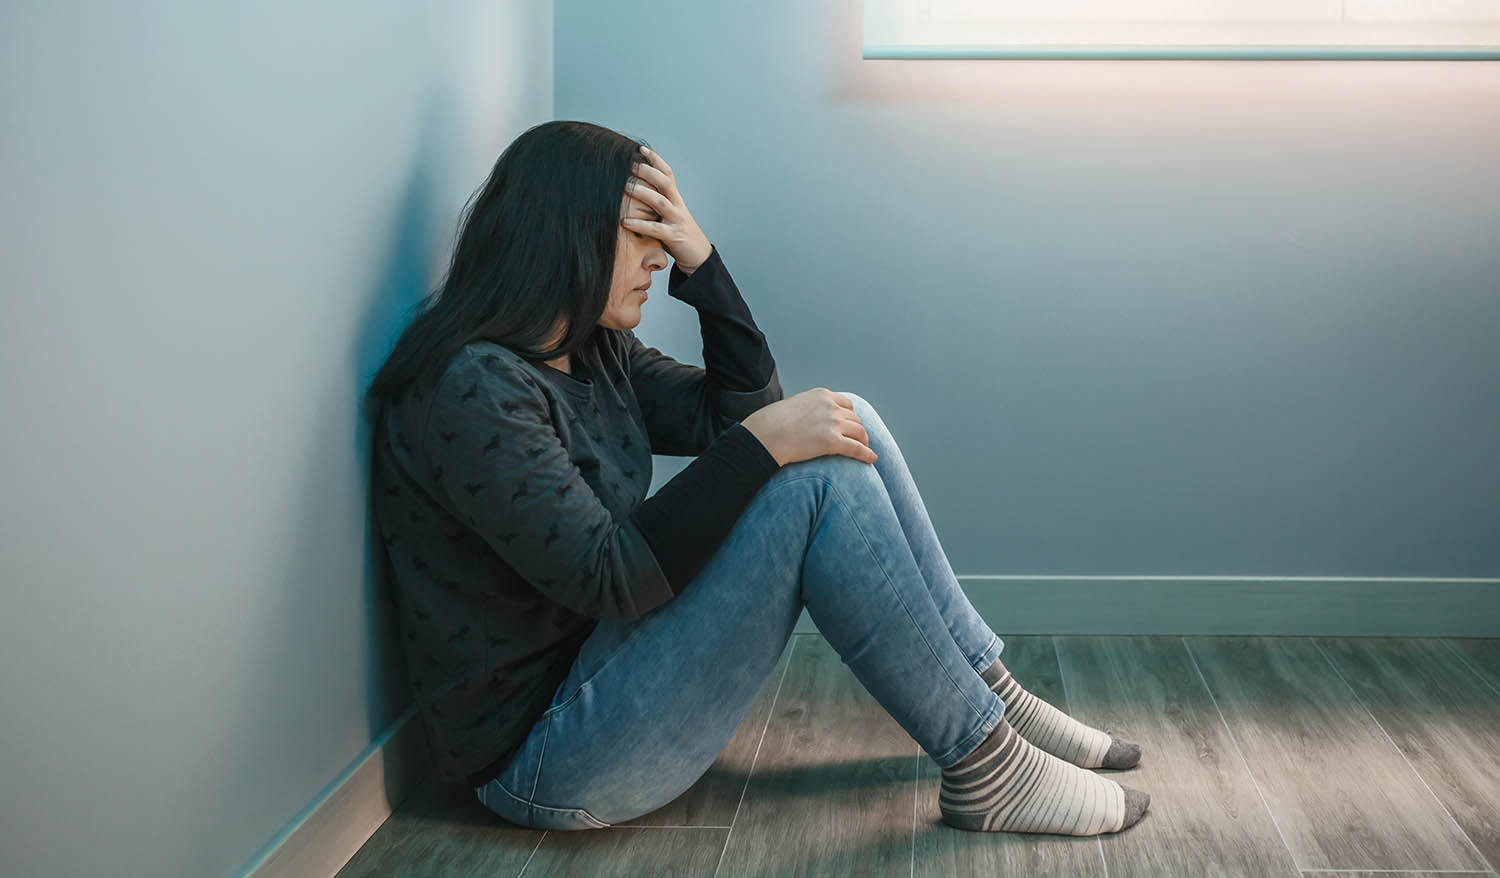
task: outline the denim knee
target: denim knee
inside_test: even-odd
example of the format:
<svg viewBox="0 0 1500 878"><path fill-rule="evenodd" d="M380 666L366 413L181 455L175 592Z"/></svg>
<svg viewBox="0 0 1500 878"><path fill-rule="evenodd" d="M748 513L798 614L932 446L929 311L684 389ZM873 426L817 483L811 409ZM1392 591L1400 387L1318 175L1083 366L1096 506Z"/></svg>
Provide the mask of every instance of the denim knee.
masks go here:
<svg viewBox="0 0 1500 878"><path fill-rule="evenodd" d="M867 433L870 447L878 454L882 453L878 445L883 445L888 439L886 428L879 414L873 405L861 396L852 392L844 391L838 391L850 399L853 404L855 413L859 418Z"/></svg>
<svg viewBox="0 0 1500 878"><path fill-rule="evenodd" d="M868 446L878 455L883 457L894 450L894 442L875 407L864 398L852 392L842 391L843 395L849 398L853 404L855 413L859 418L866 431Z"/></svg>
<svg viewBox="0 0 1500 878"><path fill-rule="evenodd" d="M859 395L849 391L834 391L850 399L854 406L854 410L862 422L869 422L878 421L879 417L872 404Z"/></svg>
<svg viewBox="0 0 1500 878"><path fill-rule="evenodd" d="M806 477L812 473L832 477L823 481L837 481L842 478L852 476L856 478L880 478L873 465L841 453L831 452L815 458L794 462L781 467L771 477L771 483ZM884 429L874 408L862 397L851 392L835 391L849 398L855 410L871 439L871 448L875 446L877 433Z"/></svg>

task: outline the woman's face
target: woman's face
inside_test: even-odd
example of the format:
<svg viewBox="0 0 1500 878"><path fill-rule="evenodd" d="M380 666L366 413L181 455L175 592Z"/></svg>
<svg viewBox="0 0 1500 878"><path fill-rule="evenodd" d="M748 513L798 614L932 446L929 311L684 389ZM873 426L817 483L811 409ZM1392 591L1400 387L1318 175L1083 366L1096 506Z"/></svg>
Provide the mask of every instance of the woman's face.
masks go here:
<svg viewBox="0 0 1500 878"><path fill-rule="evenodd" d="M607 328L626 330L635 328L641 321L641 307L645 299L645 292L636 288L651 285L653 273L667 267L667 253L657 240L627 229L619 224L614 267L609 301L598 323ZM621 217L631 216L659 222L660 217L653 209L627 195L622 198Z"/></svg>

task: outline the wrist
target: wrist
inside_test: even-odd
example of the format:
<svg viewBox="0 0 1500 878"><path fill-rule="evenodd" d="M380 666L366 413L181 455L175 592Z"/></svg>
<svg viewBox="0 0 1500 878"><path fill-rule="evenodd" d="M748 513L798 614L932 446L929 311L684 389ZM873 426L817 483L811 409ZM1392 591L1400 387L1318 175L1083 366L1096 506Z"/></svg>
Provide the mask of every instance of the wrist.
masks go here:
<svg viewBox="0 0 1500 878"><path fill-rule="evenodd" d="M739 422L742 427L752 435L779 467L787 465L771 446L770 438L766 430L762 428L756 416L760 410L756 411Z"/></svg>
<svg viewBox="0 0 1500 878"><path fill-rule="evenodd" d="M684 253L681 257L676 259L677 268L685 275L690 276L712 255L712 246L705 241L702 246L696 248L690 253Z"/></svg>

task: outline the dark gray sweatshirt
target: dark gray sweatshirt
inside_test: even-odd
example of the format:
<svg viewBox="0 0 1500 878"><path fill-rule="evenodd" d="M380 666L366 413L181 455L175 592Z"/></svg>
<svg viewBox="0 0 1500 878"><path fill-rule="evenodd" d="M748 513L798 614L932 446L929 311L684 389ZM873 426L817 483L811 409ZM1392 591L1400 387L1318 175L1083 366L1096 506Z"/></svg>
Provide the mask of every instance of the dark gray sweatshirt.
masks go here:
<svg viewBox="0 0 1500 878"><path fill-rule="evenodd" d="M596 327L590 348L570 358L571 375L487 340L470 343L452 359L431 388L413 388L376 417L372 473L374 506L397 606L408 673L439 777L478 786L497 776L554 697L582 643L600 619L635 620L679 594L710 559L754 495L778 468L774 456L738 421L784 396L769 348L715 249L691 277L672 266L667 293L699 310L705 368L682 363L639 341L633 332ZM697 457L649 498L653 454Z"/></svg>

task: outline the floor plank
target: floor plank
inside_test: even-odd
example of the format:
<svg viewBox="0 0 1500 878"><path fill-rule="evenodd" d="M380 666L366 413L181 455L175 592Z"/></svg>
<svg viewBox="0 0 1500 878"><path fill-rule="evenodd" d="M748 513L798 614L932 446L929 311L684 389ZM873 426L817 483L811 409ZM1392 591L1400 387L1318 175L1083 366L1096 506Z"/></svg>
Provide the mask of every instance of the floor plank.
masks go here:
<svg viewBox="0 0 1500 878"><path fill-rule="evenodd" d="M1187 637L1186 642L1300 869L1431 870L1484 870L1487 866L1426 786L1335 671L1310 637Z"/></svg>
<svg viewBox="0 0 1500 878"><path fill-rule="evenodd" d="M337 878L370 878L394 875L429 877L477 875L513 876L519 873L545 833L516 826L500 819L478 802L471 787L441 782L435 775L427 776L337 874Z"/></svg>
<svg viewBox="0 0 1500 878"><path fill-rule="evenodd" d="M1447 638L1441 641L1459 657L1464 664L1490 689L1500 693L1500 639Z"/></svg>
<svg viewBox="0 0 1500 878"><path fill-rule="evenodd" d="M1084 721L1143 744L1143 762L1133 770L1099 772L1153 793L1151 812L1125 833L1094 837L968 832L945 826L937 809L939 769L863 688L821 634L795 636L751 711L713 768L676 801L635 821L605 830L545 833L513 826L485 810L469 789L426 779L337 875L627 875L660 873L709 876L806 874L921 875L1049 874L1109 878L1137 875L1294 875L1298 863L1308 878L1402 877L1485 875L1500 839L1492 815L1500 810L1500 639L1007 636L1003 660L1028 689Z"/></svg>
<svg viewBox="0 0 1500 878"><path fill-rule="evenodd" d="M714 827L692 828L611 828L597 830L549 831L520 875L524 878L588 876L592 878L636 878L647 875L713 878L730 829Z"/></svg>
<svg viewBox="0 0 1500 878"><path fill-rule="evenodd" d="M1302 874L1308 878L1494 878L1495 873L1490 871L1448 871L1402 870L1397 872L1380 870L1369 871L1353 870L1303 870Z"/></svg>
<svg viewBox="0 0 1500 878"><path fill-rule="evenodd" d="M1096 838L1043 834L961 831L941 822L937 804L942 774L936 763L922 753L916 798L917 808L914 876L1063 875L1085 878L1105 875L1105 866ZM1063 709L1065 702L1054 645L1049 636L1001 635L1005 645L1000 657L1005 666L1029 691Z"/></svg>
<svg viewBox="0 0 1500 878"><path fill-rule="evenodd" d="M1098 768L1099 774L1152 794L1151 806L1140 822L1124 832L1099 837L1110 878L1177 876L1286 876L1296 878L1300 873L1179 636L1060 636L1055 638L1070 707L1065 712L1082 722L1140 745L1143 757L1135 768L1120 771Z"/></svg>
<svg viewBox="0 0 1500 878"><path fill-rule="evenodd" d="M1500 695L1487 687L1450 647L1435 639L1379 638L1320 638L1316 641L1393 741L1491 867L1500 863L1500 738Z"/></svg>
<svg viewBox="0 0 1500 878"><path fill-rule="evenodd" d="M916 767L915 742L862 686L822 635L799 636L740 809L733 824L718 876L813 875L910 876L913 823L913 783Z"/></svg>

